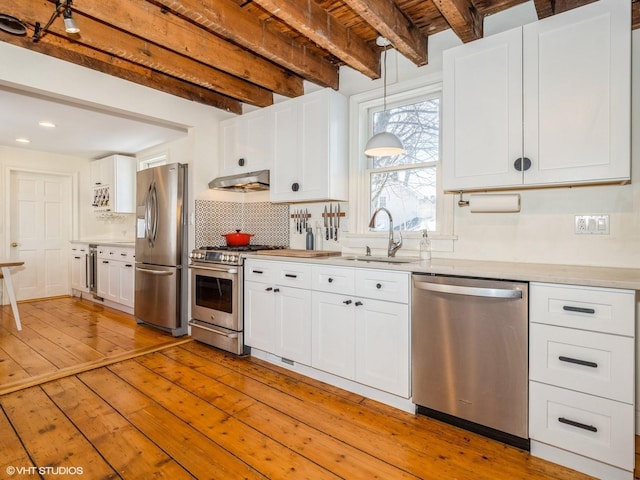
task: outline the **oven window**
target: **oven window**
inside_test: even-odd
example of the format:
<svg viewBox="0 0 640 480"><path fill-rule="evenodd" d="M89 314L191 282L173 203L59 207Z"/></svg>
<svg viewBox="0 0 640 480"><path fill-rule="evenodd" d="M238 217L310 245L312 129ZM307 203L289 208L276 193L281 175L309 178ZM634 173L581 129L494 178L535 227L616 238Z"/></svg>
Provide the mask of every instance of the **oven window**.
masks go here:
<svg viewBox="0 0 640 480"><path fill-rule="evenodd" d="M215 277L195 275L195 300L196 305L214 310L231 314L233 311L232 305L233 301L233 280L225 279Z"/></svg>

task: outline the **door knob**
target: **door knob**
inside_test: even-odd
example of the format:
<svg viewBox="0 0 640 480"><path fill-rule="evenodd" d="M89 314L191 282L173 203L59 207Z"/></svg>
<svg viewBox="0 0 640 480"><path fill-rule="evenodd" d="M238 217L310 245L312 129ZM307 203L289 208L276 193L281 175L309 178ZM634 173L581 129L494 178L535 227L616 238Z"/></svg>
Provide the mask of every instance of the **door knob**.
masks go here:
<svg viewBox="0 0 640 480"><path fill-rule="evenodd" d="M11 245L11 247L17 247L18 245L18 243L16 242L12 242Z"/></svg>

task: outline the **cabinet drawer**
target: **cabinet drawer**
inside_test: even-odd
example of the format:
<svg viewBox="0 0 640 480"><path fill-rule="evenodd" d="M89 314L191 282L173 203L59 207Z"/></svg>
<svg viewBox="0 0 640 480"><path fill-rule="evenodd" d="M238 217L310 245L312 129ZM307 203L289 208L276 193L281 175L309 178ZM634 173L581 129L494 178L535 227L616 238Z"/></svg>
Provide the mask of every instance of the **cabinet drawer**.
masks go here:
<svg viewBox="0 0 640 480"><path fill-rule="evenodd" d="M634 467L634 411L632 405L546 385L535 382L530 382L530 438L631 471Z"/></svg>
<svg viewBox="0 0 640 480"><path fill-rule="evenodd" d="M262 260L246 259L244 266L244 279L247 281L253 281L265 283L271 283L275 281L277 277L277 272L278 268L277 263L269 261Z"/></svg>
<svg viewBox="0 0 640 480"><path fill-rule="evenodd" d="M635 292L627 290L604 289L591 287L577 287L571 286L530 283L530 318L531 322L597 331L629 336L633 336L635 323Z"/></svg>
<svg viewBox="0 0 640 480"><path fill-rule="evenodd" d="M532 324L530 328L530 379L632 404L634 399L634 386L633 369L628 367L634 363L634 342L632 338L538 324Z"/></svg>
<svg viewBox="0 0 640 480"><path fill-rule="evenodd" d="M408 304L409 294L409 285L410 277L408 273L403 273L364 269L357 269L355 273L356 295L359 297L363 297Z"/></svg>
<svg viewBox="0 0 640 480"><path fill-rule="evenodd" d="M281 262L277 271L277 277L274 282L281 285L297 288L310 289L312 284L311 279L311 265L307 264L301 264L285 262Z"/></svg>
<svg viewBox="0 0 640 480"><path fill-rule="evenodd" d="M132 248L127 248L108 246L98 246L97 251L97 257L101 259L111 260L130 261L134 261L135 254L135 250Z"/></svg>
<svg viewBox="0 0 640 480"><path fill-rule="evenodd" d="M355 291L355 274L353 268L348 268L328 266L314 266L312 268L312 288L315 290L346 295L354 295Z"/></svg>

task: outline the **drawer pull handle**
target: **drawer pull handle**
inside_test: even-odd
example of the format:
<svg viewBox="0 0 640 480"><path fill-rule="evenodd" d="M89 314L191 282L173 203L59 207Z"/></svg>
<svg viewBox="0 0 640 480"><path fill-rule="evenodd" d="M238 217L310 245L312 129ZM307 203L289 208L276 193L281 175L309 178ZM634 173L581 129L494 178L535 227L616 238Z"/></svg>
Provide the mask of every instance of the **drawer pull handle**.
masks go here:
<svg viewBox="0 0 640 480"><path fill-rule="evenodd" d="M595 314L595 310L596 309L571 306L564 305L566 306L563 306L563 310L571 312L583 313L590 314Z"/></svg>
<svg viewBox="0 0 640 480"><path fill-rule="evenodd" d="M272 287L269 287L265 288L265 291L273 291L273 288Z"/></svg>
<svg viewBox="0 0 640 480"><path fill-rule="evenodd" d="M255 268L252 272L252 273L259 274L263 274L263 271L259 270L255 270Z"/></svg>
<svg viewBox="0 0 640 480"><path fill-rule="evenodd" d="M274 293L276 293L280 292L280 289L279 288L275 288L273 289Z"/></svg>
<svg viewBox="0 0 640 480"><path fill-rule="evenodd" d="M558 420L561 423L586 430L594 433L598 431L596 427L591 425L588 425L575 421L563 417L559 417Z"/></svg>
<svg viewBox="0 0 640 480"><path fill-rule="evenodd" d="M346 300L342 302L344 303L342 304L349 305L352 303L352 300Z"/></svg>
<svg viewBox="0 0 640 480"><path fill-rule="evenodd" d="M574 364L590 367L595 368L599 367L598 366L598 364L594 362L577 359L569 357L561 356L557 357L561 361Z"/></svg>
<svg viewBox="0 0 640 480"><path fill-rule="evenodd" d="M285 277L290 278L297 278L297 275L295 274L285 274Z"/></svg>
<svg viewBox="0 0 640 480"><path fill-rule="evenodd" d="M362 302L358 301L356 301L355 304L356 308L358 306L362 306L363 304Z"/></svg>

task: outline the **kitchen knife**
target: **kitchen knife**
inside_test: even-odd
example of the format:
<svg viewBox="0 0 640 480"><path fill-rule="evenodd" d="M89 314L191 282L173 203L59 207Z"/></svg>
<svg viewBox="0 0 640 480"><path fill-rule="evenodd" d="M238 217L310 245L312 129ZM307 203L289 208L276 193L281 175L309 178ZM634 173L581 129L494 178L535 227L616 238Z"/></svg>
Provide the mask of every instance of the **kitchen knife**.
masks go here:
<svg viewBox="0 0 640 480"><path fill-rule="evenodd" d="M324 209L324 220L325 236L326 240L329 240L329 236L328 219L327 207L325 204Z"/></svg>
<svg viewBox="0 0 640 480"><path fill-rule="evenodd" d="M329 238L333 239L333 227L334 223L333 212L333 206L334 205L330 204L329 209L329 223L330 227L329 230Z"/></svg>
<svg viewBox="0 0 640 480"><path fill-rule="evenodd" d="M337 242L338 240L338 232L340 224L340 204L337 205L336 216L336 220L335 227L334 238Z"/></svg>

